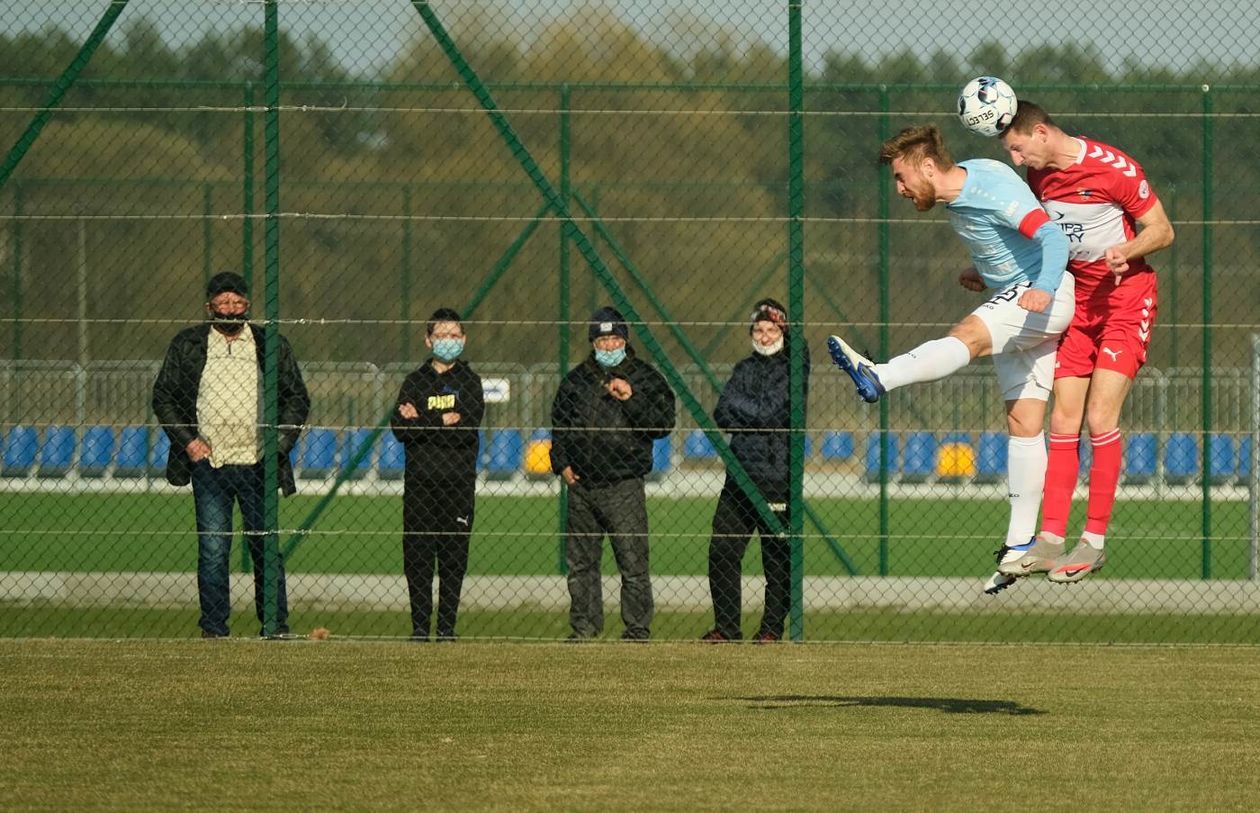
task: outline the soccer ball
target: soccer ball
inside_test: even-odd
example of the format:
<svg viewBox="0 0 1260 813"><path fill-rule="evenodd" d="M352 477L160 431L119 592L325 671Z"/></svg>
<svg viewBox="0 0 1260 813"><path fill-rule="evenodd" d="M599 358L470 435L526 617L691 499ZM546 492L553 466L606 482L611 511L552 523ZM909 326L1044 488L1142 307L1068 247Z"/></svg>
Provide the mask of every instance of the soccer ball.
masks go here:
<svg viewBox="0 0 1260 813"><path fill-rule="evenodd" d="M959 93L957 102L959 119L966 128L980 135L991 137L1001 134L1014 118L1017 108L1017 99L1011 87L1002 79L991 76L980 76L967 83Z"/></svg>

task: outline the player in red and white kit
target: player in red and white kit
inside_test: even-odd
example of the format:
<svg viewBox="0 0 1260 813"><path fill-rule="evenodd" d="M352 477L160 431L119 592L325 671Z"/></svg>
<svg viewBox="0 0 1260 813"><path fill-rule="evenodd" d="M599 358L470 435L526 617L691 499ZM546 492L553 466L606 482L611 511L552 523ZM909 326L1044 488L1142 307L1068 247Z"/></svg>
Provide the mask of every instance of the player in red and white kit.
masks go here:
<svg viewBox="0 0 1260 813"><path fill-rule="evenodd" d="M1156 274L1144 257L1173 243L1174 229L1139 164L1120 150L1097 141L1068 135L1036 104L1020 100L1016 116L1000 137L1014 164L1028 166L1027 181L1054 223L1060 226L1070 241L1068 269L1076 281L1076 314L1060 341L1057 353L1041 531L1021 558L1003 563L997 570L1015 576L1046 571L1051 582L1076 582L1105 565L1104 540L1115 498L1123 459L1118 415L1140 367L1145 363L1157 306ZM1080 541L1069 554L1064 551L1067 525L1078 469L1081 425L1087 425L1092 448L1086 524Z"/></svg>

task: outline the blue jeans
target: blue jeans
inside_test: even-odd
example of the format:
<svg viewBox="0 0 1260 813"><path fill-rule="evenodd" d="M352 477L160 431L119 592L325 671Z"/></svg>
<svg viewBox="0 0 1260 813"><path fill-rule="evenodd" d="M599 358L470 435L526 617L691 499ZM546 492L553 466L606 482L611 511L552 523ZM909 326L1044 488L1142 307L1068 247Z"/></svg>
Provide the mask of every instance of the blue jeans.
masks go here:
<svg viewBox="0 0 1260 813"><path fill-rule="evenodd" d="M198 587L200 607L199 628L210 634L227 635L230 609L230 557L233 532L233 504L239 502L244 526L244 537L253 564L256 612L261 624L264 616L264 568L263 541L265 537L263 465L211 467L206 460L192 467L192 482L198 538ZM277 632L288 632L286 587L283 562L279 560L277 584Z"/></svg>

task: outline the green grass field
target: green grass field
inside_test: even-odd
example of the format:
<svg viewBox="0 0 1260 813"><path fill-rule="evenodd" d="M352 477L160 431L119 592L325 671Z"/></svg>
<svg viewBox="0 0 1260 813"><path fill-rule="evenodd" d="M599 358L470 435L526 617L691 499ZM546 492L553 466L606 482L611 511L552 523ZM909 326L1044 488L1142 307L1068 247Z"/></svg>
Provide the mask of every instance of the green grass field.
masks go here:
<svg viewBox="0 0 1260 813"><path fill-rule="evenodd" d="M0 499L0 571L190 571L196 568L191 496L186 494L58 494L12 493ZM888 576L977 576L985 573L1005 531L1007 510L1005 500L950 500L898 499L889 505ZM1109 535L1111 565L1103 577L1200 579L1203 559L1201 506L1192 502L1122 502L1118 503ZM287 563L293 571L323 573L399 573L401 502L398 497L339 496ZM558 524L555 498L483 496L478 501L469 573L535 575L558 572ZM716 500L708 498L650 499L653 573L692 576L706 572L709 529ZM810 501L864 576L880 574L879 507L875 500L817 499ZM1246 504L1226 501L1212 505L1213 541L1210 558L1213 579L1245 579L1248 553ZM809 575L842 575L847 571L807 524L806 570ZM296 528L318 499L304 494L281 502L281 527ZM747 560L748 573L759 570L755 551ZM605 563L614 571L610 553Z"/></svg>
<svg viewBox="0 0 1260 813"><path fill-rule="evenodd" d="M331 642L100 642L0 641L0 714L6 722L5 757L0 763L0 797L11 810L327 809L648 810L1254 810L1259 800L1260 648L1204 648L803 645L714 647L697 644L588 645L352 643Z"/></svg>

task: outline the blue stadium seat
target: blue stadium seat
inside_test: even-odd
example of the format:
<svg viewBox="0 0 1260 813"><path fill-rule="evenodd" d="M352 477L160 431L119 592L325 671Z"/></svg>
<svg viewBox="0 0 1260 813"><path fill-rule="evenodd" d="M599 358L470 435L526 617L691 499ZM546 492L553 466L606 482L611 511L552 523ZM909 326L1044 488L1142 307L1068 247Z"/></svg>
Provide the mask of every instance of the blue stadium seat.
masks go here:
<svg viewBox="0 0 1260 813"><path fill-rule="evenodd" d="M1231 435L1214 433L1209 436L1208 453L1212 484L1219 485L1232 481L1236 473L1236 459L1234 439Z"/></svg>
<svg viewBox="0 0 1260 813"><path fill-rule="evenodd" d="M902 482L917 483L925 482L935 470L937 451L937 440L934 433L925 431L910 432L906 437L905 449L902 461Z"/></svg>
<svg viewBox="0 0 1260 813"><path fill-rule="evenodd" d="M39 463L37 474L42 477L64 477L70 470L74 461L74 454L77 442L74 427L54 424L46 429L40 450Z"/></svg>
<svg viewBox="0 0 1260 813"><path fill-rule="evenodd" d="M84 434L80 450L79 463L79 476L95 478L104 476L113 458L115 439L114 430L108 426L91 426Z"/></svg>
<svg viewBox="0 0 1260 813"><path fill-rule="evenodd" d="M358 428L349 431L341 448L339 467L347 479L361 479L372 467L375 448L369 448L365 455L353 469L350 464L354 457L371 438L373 430L368 428Z"/></svg>
<svg viewBox="0 0 1260 813"><path fill-rule="evenodd" d="M1002 481L1005 477L1008 464L1008 438L1006 434L998 432L989 431L980 433L978 440L975 482L980 483L994 483Z"/></svg>
<svg viewBox="0 0 1260 813"><path fill-rule="evenodd" d="M941 445L958 443L971 445L973 441L970 433L961 431L952 431L944 434L940 441Z"/></svg>
<svg viewBox="0 0 1260 813"><path fill-rule="evenodd" d="M476 468L478 472L485 471L488 460L488 450L486 429L478 429L478 447L476 459Z"/></svg>
<svg viewBox="0 0 1260 813"><path fill-rule="evenodd" d="M147 469L149 438L149 426L126 426L120 432L118 453L113 473L115 477L132 478L144 477Z"/></svg>
<svg viewBox="0 0 1260 813"><path fill-rule="evenodd" d="M402 443L391 432L387 431L382 435L382 445L378 462L378 474L381 479L390 480L400 479L403 475L405 464L405 449Z"/></svg>
<svg viewBox="0 0 1260 813"><path fill-rule="evenodd" d="M331 429L320 427L309 429L301 436L298 455L299 467L299 475L304 478L325 478L332 474L337 458L338 440L337 433Z"/></svg>
<svg viewBox="0 0 1260 813"><path fill-rule="evenodd" d="M654 479L662 479L672 466L672 446L670 436L662 438L655 439L653 445L653 468L650 476Z"/></svg>
<svg viewBox="0 0 1260 813"><path fill-rule="evenodd" d="M1164 449L1164 480L1170 484L1185 484L1197 475L1199 470L1199 454L1197 438L1190 433L1174 433L1167 439Z"/></svg>
<svg viewBox="0 0 1260 813"><path fill-rule="evenodd" d="M7 477L27 477L33 469L36 461L39 447L38 431L32 426L14 426L4 438L3 449L0 455L0 472Z"/></svg>
<svg viewBox="0 0 1260 813"><path fill-rule="evenodd" d="M170 439L165 431L159 427L154 430L154 441L151 445L149 456L149 477L157 479L163 479L170 449Z"/></svg>
<svg viewBox="0 0 1260 813"><path fill-rule="evenodd" d="M1151 482L1156 475L1158 458L1157 439L1153 433L1145 432L1131 433L1124 437L1123 466L1124 482L1131 484L1145 484Z"/></svg>
<svg viewBox="0 0 1260 813"><path fill-rule="evenodd" d="M488 479L504 480L509 479L521 470L524 460L525 441L522 433L515 429L497 429L491 437L486 455L486 475Z"/></svg>
<svg viewBox="0 0 1260 813"><path fill-rule="evenodd" d="M823 461L846 461L852 458L855 452L855 443L853 433L848 431L829 431L824 434L820 449L820 454Z"/></svg>
<svg viewBox="0 0 1260 813"><path fill-rule="evenodd" d="M878 482L880 475L881 451L887 462L887 471L890 478L897 473L899 453L899 440L897 434L889 433L884 435L884 443L880 443L881 432L870 432L867 437L865 452L864 478L869 482Z"/></svg>
<svg viewBox="0 0 1260 813"><path fill-rule="evenodd" d="M712 460L718 458L718 453L702 429L692 429L684 439L683 452L684 458L690 460Z"/></svg>
<svg viewBox="0 0 1260 813"><path fill-rule="evenodd" d="M1252 436L1248 434L1241 437L1239 442L1238 451L1237 482L1242 485L1248 484L1252 473Z"/></svg>

